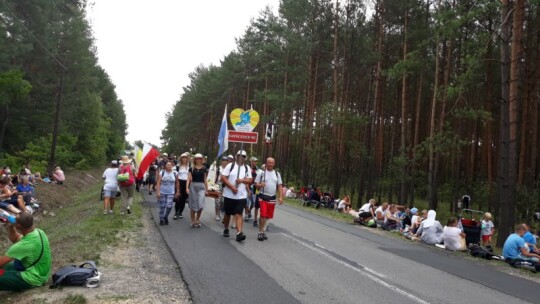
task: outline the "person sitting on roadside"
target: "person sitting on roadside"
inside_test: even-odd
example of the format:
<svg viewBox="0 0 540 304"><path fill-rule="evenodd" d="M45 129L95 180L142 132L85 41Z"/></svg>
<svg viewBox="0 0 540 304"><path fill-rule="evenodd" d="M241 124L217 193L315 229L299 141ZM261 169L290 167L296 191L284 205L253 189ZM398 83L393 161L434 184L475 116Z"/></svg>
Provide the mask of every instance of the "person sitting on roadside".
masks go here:
<svg viewBox="0 0 540 304"><path fill-rule="evenodd" d="M64 173L61 169L60 166L56 166L52 175L52 176L54 183L59 184L63 184L65 181L65 177Z"/></svg>
<svg viewBox="0 0 540 304"><path fill-rule="evenodd" d="M443 228L439 221L436 220L436 213L434 210L430 210L427 214L427 218L424 220L422 222L416 233L416 238L420 239L424 243L430 245L440 244L443 240Z"/></svg>
<svg viewBox="0 0 540 304"><path fill-rule="evenodd" d="M378 227L381 227L384 223L386 209L388 208L388 204L389 203L385 202L375 210L375 219Z"/></svg>
<svg viewBox="0 0 540 304"><path fill-rule="evenodd" d="M387 209L386 208L384 221L382 227L383 230L390 230L390 231L394 230L398 230L400 227L400 222L399 218L396 217L396 213L397 209L395 204L390 204L388 208Z"/></svg>
<svg viewBox="0 0 540 304"><path fill-rule="evenodd" d="M511 234L507 239L504 244L502 254L505 259L509 262L518 261L523 261L540 262L540 255L533 253L529 252L529 249L523 237L527 230L521 225L517 225L515 228L515 233Z"/></svg>
<svg viewBox="0 0 540 304"><path fill-rule="evenodd" d="M401 223L401 228L404 229L411 226L412 222L411 220L412 218L412 214L410 208L401 206L398 209L400 210L398 214L398 218L400 219Z"/></svg>
<svg viewBox="0 0 540 304"><path fill-rule="evenodd" d="M522 238L523 238L525 242L529 248L529 252L537 254L540 254L540 250L536 247L537 239L536 241L536 236L532 233L529 225L525 223L521 224L526 231Z"/></svg>
<svg viewBox="0 0 540 304"><path fill-rule="evenodd" d="M18 193L18 195L21 195L25 204L30 206L33 196L33 189L29 182L29 178L28 176L24 176L21 178L21 182L17 185L16 189Z"/></svg>
<svg viewBox="0 0 540 304"><path fill-rule="evenodd" d="M462 250L466 249L465 239L466 235L458 227L458 221L456 217L452 217L448 219L447 226L444 227L443 232L443 237L445 249L455 251Z"/></svg>
<svg viewBox="0 0 540 304"><path fill-rule="evenodd" d="M359 209L359 213L358 217L365 223L370 220L370 219L375 218L375 209L376 201L375 199L371 199Z"/></svg>
<svg viewBox="0 0 540 304"><path fill-rule="evenodd" d="M22 196L18 195L16 191L11 191L10 186L10 177L6 177L0 180L0 208L11 212L15 214L21 213L26 210L24 202Z"/></svg>
<svg viewBox="0 0 540 304"><path fill-rule="evenodd" d="M421 215L412 218L411 221L412 224L410 230L415 235L423 220L425 220L427 217L428 211L424 209L424 210L421 211ZM416 209L416 213L417 211L417 209L415 208L412 209Z"/></svg>
<svg viewBox="0 0 540 304"><path fill-rule="evenodd" d="M351 206L350 199L348 195L345 195L341 201L339 202L337 210L340 212L347 213L349 213Z"/></svg>
<svg viewBox="0 0 540 304"><path fill-rule="evenodd" d="M295 198L296 196L295 190L294 187L289 187L286 192L285 195L285 197L290 198Z"/></svg>
<svg viewBox="0 0 540 304"><path fill-rule="evenodd" d="M28 213L22 213L16 217L16 223L8 225L8 237L13 244L4 256L0 256L0 290L5 291L21 291L41 286L47 282L51 272L51 254L50 245L47 237L43 231L33 227L33 217Z"/></svg>

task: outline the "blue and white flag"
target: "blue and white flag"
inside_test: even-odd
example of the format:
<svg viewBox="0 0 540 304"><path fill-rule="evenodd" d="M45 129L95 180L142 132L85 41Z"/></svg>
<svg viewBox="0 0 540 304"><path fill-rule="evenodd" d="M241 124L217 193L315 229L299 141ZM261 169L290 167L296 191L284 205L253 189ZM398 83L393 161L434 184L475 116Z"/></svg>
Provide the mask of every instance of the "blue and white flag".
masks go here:
<svg viewBox="0 0 540 304"><path fill-rule="evenodd" d="M218 137L218 143L220 147L219 150L218 154L218 158L225 152L227 151L228 147L228 137L227 116L227 106L226 104L225 110L222 121Z"/></svg>

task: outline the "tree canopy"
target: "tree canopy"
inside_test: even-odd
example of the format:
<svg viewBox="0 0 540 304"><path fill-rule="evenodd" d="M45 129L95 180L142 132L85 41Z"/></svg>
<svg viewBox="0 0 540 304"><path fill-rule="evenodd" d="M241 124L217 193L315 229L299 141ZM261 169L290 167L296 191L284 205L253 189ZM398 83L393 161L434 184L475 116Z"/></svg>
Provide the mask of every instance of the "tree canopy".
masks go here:
<svg viewBox="0 0 540 304"><path fill-rule="evenodd" d="M355 194L359 202L374 197L409 205L419 198L428 200L431 208L437 208L440 200L455 203L462 194L471 194L483 209L492 210L498 218L503 237L510 231L515 218L530 218L540 206L538 150L538 107L540 92L540 1L508 0L497 1L487 0L372 0L282 0L277 15L267 8L252 20L244 34L237 41L237 47L216 66L199 66L190 76L191 82L167 116L167 124L161 135L166 150L181 151L193 148L216 155L217 137L225 105L230 109L252 107L261 114L261 125L271 120L277 127L277 135L272 145L261 142L247 149L257 156L273 155L287 180L304 184L313 183L329 188L335 193ZM256 129L263 137L264 128L260 126Z"/></svg>
<svg viewBox="0 0 540 304"><path fill-rule="evenodd" d="M30 163L36 171L45 171L50 155L52 142L56 141L55 162L67 168L85 168L100 165L108 159L116 158L124 148L127 125L123 104L116 94L114 85L104 69L99 66L92 32L85 15L86 1L36 0L0 1L0 155L4 160L1 164L16 167Z"/></svg>

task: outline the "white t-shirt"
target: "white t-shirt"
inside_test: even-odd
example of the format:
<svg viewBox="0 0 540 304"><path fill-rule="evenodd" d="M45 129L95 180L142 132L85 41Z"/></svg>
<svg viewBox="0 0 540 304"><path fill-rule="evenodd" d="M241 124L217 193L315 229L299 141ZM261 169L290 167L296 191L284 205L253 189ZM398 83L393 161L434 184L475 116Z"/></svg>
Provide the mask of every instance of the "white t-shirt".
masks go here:
<svg viewBox="0 0 540 304"><path fill-rule="evenodd" d="M411 224L414 224L418 222L419 216L417 215L413 215L411 219Z"/></svg>
<svg viewBox="0 0 540 304"><path fill-rule="evenodd" d="M274 170L270 171L266 170L265 172L261 170L257 175L255 182L258 183L264 182L266 187L259 189L260 193L264 194L268 196L275 196L277 191L277 187L278 185L282 185L282 182L281 175Z"/></svg>
<svg viewBox="0 0 540 304"><path fill-rule="evenodd" d="M382 209L382 206L379 206L375 211L376 218L379 214L382 215L382 216L385 221L386 217L385 214L385 210Z"/></svg>
<svg viewBox="0 0 540 304"><path fill-rule="evenodd" d="M178 177L178 179L182 180L187 181L189 169L189 166L179 166Z"/></svg>
<svg viewBox="0 0 540 304"><path fill-rule="evenodd" d="M359 212L370 212L371 204L369 203L367 203L363 205L359 210Z"/></svg>
<svg viewBox="0 0 540 304"><path fill-rule="evenodd" d="M295 195L293 191L289 188L286 193L285 196L288 198L293 198Z"/></svg>
<svg viewBox="0 0 540 304"><path fill-rule="evenodd" d="M445 226L443 230L443 236L445 248L449 250L459 250L461 246L461 231L458 227L453 227Z"/></svg>
<svg viewBox="0 0 540 304"><path fill-rule="evenodd" d="M338 205L338 209L344 209L346 207L345 203L347 203L343 200L340 200Z"/></svg>
<svg viewBox="0 0 540 304"><path fill-rule="evenodd" d="M116 191L118 187L117 174L118 176L118 168L109 168L104 171L103 176L105 180L104 190L111 191Z"/></svg>
<svg viewBox="0 0 540 304"><path fill-rule="evenodd" d="M224 185L223 196L227 198L234 199L246 199L248 193L247 189L247 185L243 183L236 185L236 180L246 178L252 178L251 174L251 170L248 165L246 170L246 165L240 165L236 164L231 172L232 163L226 166L222 173L223 176L228 177L229 182L237 187L238 191L235 195L230 188Z"/></svg>

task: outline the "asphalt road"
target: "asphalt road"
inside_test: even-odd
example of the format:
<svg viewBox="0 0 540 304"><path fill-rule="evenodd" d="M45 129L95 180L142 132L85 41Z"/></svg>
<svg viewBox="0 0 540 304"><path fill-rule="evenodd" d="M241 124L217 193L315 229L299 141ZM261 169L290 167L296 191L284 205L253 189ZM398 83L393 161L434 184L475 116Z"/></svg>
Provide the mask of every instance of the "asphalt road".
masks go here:
<svg viewBox="0 0 540 304"><path fill-rule="evenodd" d="M268 233L269 241L257 242L257 230L249 222L244 229L247 239L244 243L237 243L234 239L234 230L231 229L231 238L223 238L222 233L222 223L214 220L213 201L208 198L202 220L204 226L199 229L190 228L189 210L184 210L184 219L174 221L171 217L169 226L159 226L163 237L178 263L195 303L409 303L540 303L540 287L537 283L503 273L469 260L454 256L446 251L413 244L407 241L379 235L354 226L340 223L284 205L278 207ZM155 222L159 222L157 205L154 196L146 196L146 205L151 207Z"/></svg>

